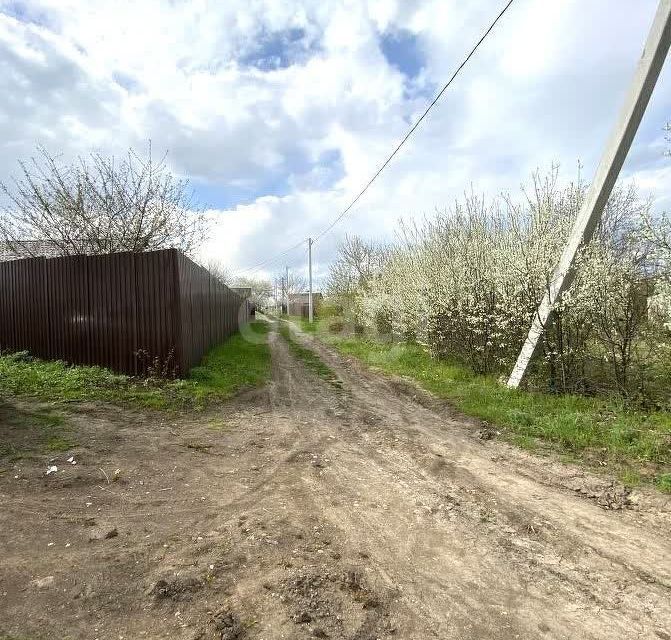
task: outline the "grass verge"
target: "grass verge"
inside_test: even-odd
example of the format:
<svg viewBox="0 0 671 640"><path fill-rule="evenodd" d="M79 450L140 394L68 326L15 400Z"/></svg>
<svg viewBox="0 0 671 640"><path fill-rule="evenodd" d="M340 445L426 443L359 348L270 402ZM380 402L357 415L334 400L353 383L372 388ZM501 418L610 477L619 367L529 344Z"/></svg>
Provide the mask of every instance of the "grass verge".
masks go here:
<svg viewBox="0 0 671 640"><path fill-rule="evenodd" d="M572 459L587 462L600 467L609 466L625 484L634 485L644 482L652 482L662 491L671 493L671 414L667 412L642 412L629 409L621 399L593 398L576 395L559 395L508 389L494 378L475 374L464 366L434 360L422 346L414 344L382 343L361 337L331 335L324 322L319 324L318 337L342 353L353 356L365 363L388 373L413 379L425 389L446 400L463 413L488 422L499 427L508 439L523 448L534 449L547 445Z"/></svg>
<svg viewBox="0 0 671 640"><path fill-rule="evenodd" d="M318 321L316 320L310 324L309 320L301 316L282 316L300 327L301 330L306 333L316 333L320 325Z"/></svg>
<svg viewBox="0 0 671 640"><path fill-rule="evenodd" d="M315 372L318 376L337 387L341 386L341 381L330 367L323 362L315 352L299 343L291 334L291 329L288 323L279 320L279 332L286 341L295 357L302 361L308 368Z"/></svg>
<svg viewBox="0 0 671 640"><path fill-rule="evenodd" d="M200 366L193 368L187 379L170 381L144 380L114 373L101 367L71 366L59 361L44 361L17 354L0 356L0 395L32 397L47 402L104 401L160 410L199 409L211 402L226 399L242 389L263 384L270 376L270 352L267 344L268 322L257 321L250 324L246 330L251 332L256 339L248 340L239 332L207 353Z"/></svg>
<svg viewBox="0 0 671 640"><path fill-rule="evenodd" d="M75 445L72 432L63 417L50 409L44 410L33 410L6 405L0 401L0 460L6 459L11 462L19 460L34 452L44 452L53 453L67 451Z"/></svg>

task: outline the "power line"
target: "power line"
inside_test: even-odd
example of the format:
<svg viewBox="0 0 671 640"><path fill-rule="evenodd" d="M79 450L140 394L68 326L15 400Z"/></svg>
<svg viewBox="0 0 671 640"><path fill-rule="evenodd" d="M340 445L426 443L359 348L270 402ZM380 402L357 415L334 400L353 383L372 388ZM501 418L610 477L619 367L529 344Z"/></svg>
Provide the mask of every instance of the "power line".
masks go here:
<svg viewBox="0 0 671 640"><path fill-rule="evenodd" d="M341 213L335 218L333 222L313 239L313 245L331 230L352 208L366 192L426 117L471 58L515 0L508 1L451 76L422 114L412 126L379 168L357 195ZM235 274L236 276L269 264L303 244L307 240L302 240L293 246L258 264L243 270Z"/></svg>
<svg viewBox="0 0 671 640"><path fill-rule="evenodd" d="M395 156L418 127L438 101L457 76L508 9L512 4L514 0L509 0L455 71L448 81L438 93L420 117L411 127L403 138L368 182L352 201L336 218L326 229L316 236L313 243L318 241L336 225L351 209L364 194Z"/></svg>

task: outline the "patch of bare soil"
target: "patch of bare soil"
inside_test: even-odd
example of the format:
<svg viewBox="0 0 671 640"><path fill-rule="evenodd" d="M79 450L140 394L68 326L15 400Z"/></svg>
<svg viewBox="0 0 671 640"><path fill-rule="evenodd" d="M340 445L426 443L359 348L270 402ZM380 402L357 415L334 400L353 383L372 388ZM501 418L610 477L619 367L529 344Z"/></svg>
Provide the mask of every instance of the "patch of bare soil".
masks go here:
<svg viewBox="0 0 671 640"><path fill-rule="evenodd" d="M199 639L401 639L671 638L671 509L668 498L651 492L628 492L614 482L546 457L536 457L503 444L487 428L462 418L405 383L379 376L315 343L311 345L343 381L340 388L322 380L295 361L283 340L272 332L273 378L268 387L214 410L175 419L98 405L80 406L67 413L68 435L79 445L60 454L35 453L24 459L0 458L0 638ZM43 408L11 403L0 415Z"/></svg>

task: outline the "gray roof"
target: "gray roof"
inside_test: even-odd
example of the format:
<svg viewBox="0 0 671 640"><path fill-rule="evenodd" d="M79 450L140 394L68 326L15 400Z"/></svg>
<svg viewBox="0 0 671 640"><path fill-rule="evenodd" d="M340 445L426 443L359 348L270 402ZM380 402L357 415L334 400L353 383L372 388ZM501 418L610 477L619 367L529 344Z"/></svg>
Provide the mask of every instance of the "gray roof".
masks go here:
<svg viewBox="0 0 671 640"><path fill-rule="evenodd" d="M309 293L305 292L306 293L289 294L289 304L296 303L309 303ZM323 297L321 293L317 292L313 292L313 301L320 299Z"/></svg>
<svg viewBox="0 0 671 640"><path fill-rule="evenodd" d="M12 243L12 249L7 243L0 243L0 262L20 259L34 257L55 257L61 255L61 251L51 241L26 240L24 241L17 241Z"/></svg>
<svg viewBox="0 0 671 640"><path fill-rule="evenodd" d="M251 298L252 294L252 290L251 287L231 287L232 290L242 297L246 299Z"/></svg>

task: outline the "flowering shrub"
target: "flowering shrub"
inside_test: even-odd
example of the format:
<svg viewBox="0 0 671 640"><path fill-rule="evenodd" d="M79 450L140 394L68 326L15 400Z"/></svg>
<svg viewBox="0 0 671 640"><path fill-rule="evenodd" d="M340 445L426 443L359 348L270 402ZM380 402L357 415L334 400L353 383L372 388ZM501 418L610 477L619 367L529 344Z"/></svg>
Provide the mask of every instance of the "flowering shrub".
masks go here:
<svg viewBox="0 0 671 640"><path fill-rule="evenodd" d="M402 224L397 246L385 247L383 259L368 261L365 276L351 266L343 271L342 255L338 273L331 272L331 292L356 323L365 325L367 330L395 340L417 341L427 346L436 357L468 363L479 374L509 374L585 195L587 186L581 180L561 185L556 167L545 177L536 175L519 200L504 195L489 202L473 194L418 225ZM655 344L669 342L664 322L657 320L662 299L669 299L661 284L665 279L660 265L671 263L659 257L661 249L655 249L654 234L668 241L668 233L648 214L647 203L641 201L634 187L617 187L607 206L592 243L582 249L571 285L556 307L549 326L547 326L530 379L559 391L591 392L616 390L624 394L645 394L647 381L659 377L660 367L650 366L655 361ZM667 298L658 298L655 315L648 312L648 302L657 287ZM339 274L356 273L357 277L338 287Z"/></svg>

